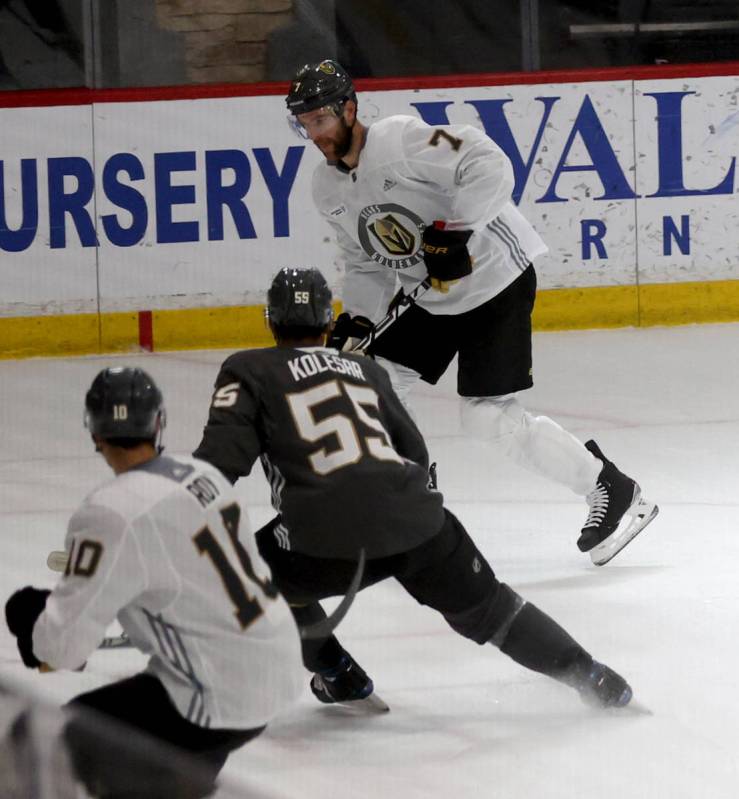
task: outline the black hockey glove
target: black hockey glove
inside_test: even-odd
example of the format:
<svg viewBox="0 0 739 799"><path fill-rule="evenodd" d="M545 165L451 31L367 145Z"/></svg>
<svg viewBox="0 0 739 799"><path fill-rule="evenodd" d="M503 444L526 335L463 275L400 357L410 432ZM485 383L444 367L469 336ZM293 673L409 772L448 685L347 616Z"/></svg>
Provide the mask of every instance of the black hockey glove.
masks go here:
<svg viewBox="0 0 739 799"><path fill-rule="evenodd" d="M469 275L472 270L472 260L466 245L472 234L472 230L447 230L430 224L424 229L422 237L422 247L424 259L433 288L445 294L448 290L448 284Z"/></svg>
<svg viewBox="0 0 739 799"><path fill-rule="evenodd" d="M348 351L354 346L371 333L374 327L371 321L367 317L361 316L352 316L345 312L338 316L327 339L327 346L342 351Z"/></svg>
<svg viewBox="0 0 739 799"><path fill-rule="evenodd" d="M30 668L38 668L42 664L33 653L32 644L32 636L33 628L38 618L45 608L47 599L51 592L47 590L36 589L31 586L26 586L13 594L8 600L5 607L6 622L11 633L17 637L17 643L24 665Z"/></svg>

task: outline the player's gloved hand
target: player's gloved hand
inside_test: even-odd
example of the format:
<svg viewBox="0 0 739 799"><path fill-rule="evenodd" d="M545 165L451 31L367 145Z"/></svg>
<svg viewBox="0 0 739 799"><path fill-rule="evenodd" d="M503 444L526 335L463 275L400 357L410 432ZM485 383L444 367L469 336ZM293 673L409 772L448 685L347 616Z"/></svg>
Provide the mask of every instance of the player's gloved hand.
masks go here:
<svg viewBox="0 0 739 799"><path fill-rule="evenodd" d="M425 227L422 236L422 247L424 259L433 288L443 293L448 292L450 284L470 274L472 270L472 260L466 245L472 234L472 230L447 230L435 224Z"/></svg>
<svg viewBox="0 0 739 799"><path fill-rule="evenodd" d="M372 332L374 326L368 318L360 315L352 317L349 313L344 312L338 316L327 339L327 346L342 351L349 351L364 338Z"/></svg>
<svg viewBox="0 0 739 799"><path fill-rule="evenodd" d="M51 592L47 590L36 589L31 586L26 586L13 594L8 600L5 607L5 613L7 625L10 631L17 639L17 643L24 665L30 668L36 668L42 665L40 660L33 655L32 642L32 634L34 625L45 607L47 599Z"/></svg>

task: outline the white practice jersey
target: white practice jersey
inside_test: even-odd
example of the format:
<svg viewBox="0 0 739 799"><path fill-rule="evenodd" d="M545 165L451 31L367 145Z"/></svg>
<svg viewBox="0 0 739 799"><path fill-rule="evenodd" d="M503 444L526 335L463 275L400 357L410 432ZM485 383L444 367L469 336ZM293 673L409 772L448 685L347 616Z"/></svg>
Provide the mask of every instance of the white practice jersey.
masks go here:
<svg viewBox="0 0 739 799"><path fill-rule="evenodd" d="M542 240L510 200L514 182L512 167L502 150L483 132L469 125L430 126L413 116L397 115L371 124L357 167L348 174L323 161L316 169L313 180L313 199L318 209L336 231L340 264L345 272L343 295L345 311L364 315L375 321L383 316L396 289L396 276L405 290L412 289L428 275L420 249L422 229L437 220L445 222L448 229L474 230L467 246L473 259L473 273L451 286L447 294L429 290L417 304L435 314L456 314L473 309L500 293L538 256L548 251Z"/></svg>
<svg viewBox="0 0 739 799"><path fill-rule="evenodd" d="M288 606L270 583L270 572L257 550L245 511L239 506L232 486L216 468L192 457L160 457L119 475L90 494L69 522L65 546L70 555L68 569L51 595L33 630L33 654L54 668L78 668L96 648L116 617L134 645L151 656L146 669L160 680L185 719L204 727L243 729L262 726L299 696L304 678L298 630Z"/></svg>

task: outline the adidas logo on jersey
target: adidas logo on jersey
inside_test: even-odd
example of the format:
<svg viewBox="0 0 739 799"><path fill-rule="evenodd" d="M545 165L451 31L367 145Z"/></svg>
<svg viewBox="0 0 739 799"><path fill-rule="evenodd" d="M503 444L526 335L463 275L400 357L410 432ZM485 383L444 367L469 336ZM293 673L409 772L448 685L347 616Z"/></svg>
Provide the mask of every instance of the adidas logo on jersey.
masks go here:
<svg viewBox="0 0 739 799"><path fill-rule="evenodd" d="M390 179L386 179L383 184L383 191L388 191L398 184L394 181Z"/></svg>

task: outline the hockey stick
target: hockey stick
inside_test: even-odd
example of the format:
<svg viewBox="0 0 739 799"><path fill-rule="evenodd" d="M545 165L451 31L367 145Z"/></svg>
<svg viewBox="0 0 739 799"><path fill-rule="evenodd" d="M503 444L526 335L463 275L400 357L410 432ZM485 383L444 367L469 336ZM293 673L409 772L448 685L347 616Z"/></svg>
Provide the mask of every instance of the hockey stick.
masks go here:
<svg viewBox="0 0 739 799"><path fill-rule="evenodd" d="M371 332L348 351L354 353L364 353L377 337L398 319L415 301L426 293L431 287L431 280L427 277L417 285L414 288L411 292L407 294L403 292L400 299L391 303L392 307L385 316L372 328Z"/></svg>
<svg viewBox="0 0 739 799"><path fill-rule="evenodd" d="M124 632L117 636L110 636L104 637L98 647L98 649L107 649L130 648L134 648L127 634Z"/></svg>
<svg viewBox="0 0 739 799"><path fill-rule="evenodd" d="M343 619L352 604L357 593L363 577L366 558L365 550L361 548L355 573L344 597L332 613L324 619L309 625L299 627L301 639L325 638L331 635L333 631Z"/></svg>
<svg viewBox="0 0 739 799"><path fill-rule="evenodd" d="M414 287L412 291L407 294L401 290L401 295L399 299L394 299L390 304L388 312L372 329L368 334L348 351L354 353L365 353L374 340L400 317L406 310L429 290L432 286L431 278L428 276ZM432 225L438 229L444 229L445 222L437 219Z"/></svg>

